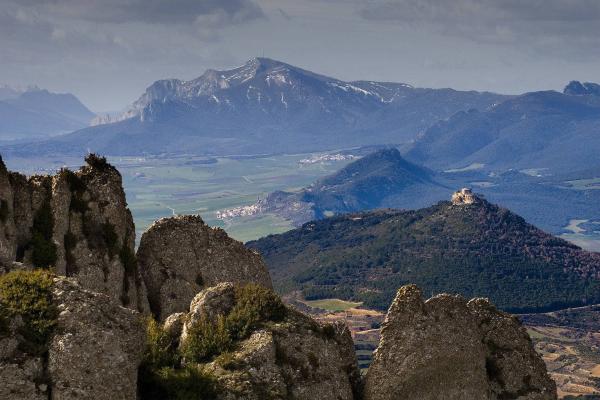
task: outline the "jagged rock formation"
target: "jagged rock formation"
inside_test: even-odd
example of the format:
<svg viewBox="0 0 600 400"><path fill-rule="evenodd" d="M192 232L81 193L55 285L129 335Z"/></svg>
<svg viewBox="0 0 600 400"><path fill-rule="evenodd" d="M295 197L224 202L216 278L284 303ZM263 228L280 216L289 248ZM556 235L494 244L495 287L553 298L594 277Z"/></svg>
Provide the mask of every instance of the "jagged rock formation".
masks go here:
<svg viewBox="0 0 600 400"><path fill-rule="evenodd" d="M200 365L201 369L214 379L217 388L215 398L221 400L238 400L285 399L312 400L316 399L335 400L353 400L359 393L360 377L351 336L345 324L320 325L308 316L282 305L285 315L280 319L262 322L249 336L233 346L231 350ZM164 328L181 346L185 346L188 332L203 321L214 321L218 318L230 316L236 305L236 287L230 283L223 283L202 291L194 299L187 315L175 314L167 319ZM183 325L173 321L186 321ZM251 299L261 303L260 298Z"/></svg>
<svg viewBox="0 0 600 400"><path fill-rule="evenodd" d="M25 317L13 316L7 336L0 333L0 398L15 400L45 399L58 400L78 398L100 400L136 400L137 370L142 358L144 347L144 331L138 312L120 306L116 300L105 295L85 290L72 279L60 277L54 279L51 289L51 305L56 311L56 320L52 321L53 332L42 350L24 346L25 338L32 333L23 331Z"/></svg>
<svg viewBox="0 0 600 400"><path fill-rule="evenodd" d="M460 296L438 295L424 302L419 289L412 284L401 288L390 308L382 329L382 338L366 377L364 400L405 399L491 399L545 400L557 398L555 385L548 375L542 359L536 354L528 335L515 317L497 310L485 299L474 299L468 302Z"/></svg>
<svg viewBox="0 0 600 400"><path fill-rule="evenodd" d="M123 305L144 311L149 310L144 286L137 270L134 251L135 231L131 214L127 206L120 173L105 160L92 154L86 157L87 165L76 172L62 170L54 176L35 176L28 178L20 174L8 171L2 162L0 166L0 263L6 270L16 261L39 268L52 267L57 274L76 278L85 288L112 296L120 300Z"/></svg>
<svg viewBox="0 0 600 400"><path fill-rule="evenodd" d="M272 284L265 264L257 253L244 247L242 243L232 239L221 229L208 227L199 216L179 216L157 220L142 236L137 256L144 282L147 287L151 310L161 320L173 313L186 311L195 295L205 287L213 286L221 282L231 282L239 284L254 282L270 288Z"/></svg>

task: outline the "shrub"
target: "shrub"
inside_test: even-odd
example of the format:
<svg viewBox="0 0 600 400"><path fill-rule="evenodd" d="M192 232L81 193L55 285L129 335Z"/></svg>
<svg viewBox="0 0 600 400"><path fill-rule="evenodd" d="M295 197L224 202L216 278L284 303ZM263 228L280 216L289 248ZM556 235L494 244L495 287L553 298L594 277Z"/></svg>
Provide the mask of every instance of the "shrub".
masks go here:
<svg viewBox="0 0 600 400"><path fill-rule="evenodd" d="M188 337L182 347L183 355L187 361L198 362L205 362L231 349L236 341L247 338L251 333L269 321L279 321L286 317L286 308L278 296L270 290L255 284L250 284L236 288L235 298L236 304L228 315L218 317L216 321L211 321L204 314L191 328L188 332Z"/></svg>
<svg viewBox="0 0 600 400"><path fill-rule="evenodd" d="M201 400L214 399L217 393L216 386L216 380L214 377L197 366L188 366L182 369L162 368L157 370L141 369L138 377L139 397L145 400Z"/></svg>
<svg viewBox="0 0 600 400"><path fill-rule="evenodd" d="M181 357L177 348L164 328L152 318L148 318L146 327L147 331L146 347L142 364L138 373L138 390L140 398L147 400L176 400L211 399L215 397L215 379L197 366L189 365L180 369Z"/></svg>
<svg viewBox="0 0 600 400"><path fill-rule="evenodd" d="M0 277L0 313L5 324L10 319L19 315L25 324L19 333L23 336L24 341L20 343L22 350L38 355L45 353L56 323L58 312L52 301L51 289L53 282L51 273L40 270L32 271L13 271Z"/></svg>
<svg viewBox="0 0 600 400"><path fill-rule="evenodd" d="M144 363L154 369L166 367L174 367L178 365L180 361L180 358L168 332L165 331L162 325L157 322L152 317L148 317L146 325L146 347L144 355Z"/></svg>
<svg viewBox="0 0 600 400"><path fill-rule="evenodd" d="M62 168L58 173L59 176L65 178L69 186L70 191L74 193L79 193L79 194L83 193L86 189L86 185L84 181L72 171L67 168Z"/></svg>
<svg viewBox="0 0 600 400"><path fill-rule="evenodd" d="M119 252L119 256L120 260L124 267L126 277L131 277L135 275L135 272L137 268L137 259L135 254L127 245L124 241L120 251Z"/></svg>
<svg viewBox="0 0 600 400"><path fill-rule="evenodd" d="M119 252L118 241L118 236L116 232L113 224L107 222L102 224L102 232L103 238L108 250L109 255L111 258Z"/></svg>
<svg viewBox="0 0 600 400"><path fill-rule="evenodd" d="M271 321L280 321L284 319L286 315L286 310L285 306L277 294L268 289L256 284L248 284L244 286L236 288L236 303L234 307L227 317L226 322L227 328L231 335L235 339L243 339L247 337L264 323Z"/></svg>
<svg viewBox="0 0 600 400"><path fill-rule="evenodd" d="M0 221L4 223L6 222L8 217L9 211L9 205L7 200L3 199L1 200L0 201Z"/></svg>
<svg viewBox="0 0 600 400"><path fill-rule="evenodd" d="M46 199L40 208L35 214L32 229L32 239L30 243L32 250L32 263L37 268L47 268L54 265L57 259L56 250L56 246L52 240L52 236L54 224L50 200Z"/></svg>
<svg viewBox="0 0 600 400"><path fill-rule="evenodd" d="M229 350L232 345L232 339L226 325L225 317L219 316L215 322L211 321L203 314L198 322L192 325L188 331L188 335L182 347L182 354L187 362L195 362L197 363L207 361L220 354Z"/></svg>
<svg viewBox="0 0 600 400"><path fill-rule="evenodd" d="M109 170L107 169L111 168L110 164L107 162L106 157L100 156L94 153L89 153L85 158L85 162L91 167L99 170L102 171Z"/></svg>
<svg viewBox="0 0 600 400"><path fill-rule="evenodd" d="M76 193L75 192L71 198L70 205L70 210L74 212L84 213L89 210L89 208L88 203L78 194Z"/></svg>

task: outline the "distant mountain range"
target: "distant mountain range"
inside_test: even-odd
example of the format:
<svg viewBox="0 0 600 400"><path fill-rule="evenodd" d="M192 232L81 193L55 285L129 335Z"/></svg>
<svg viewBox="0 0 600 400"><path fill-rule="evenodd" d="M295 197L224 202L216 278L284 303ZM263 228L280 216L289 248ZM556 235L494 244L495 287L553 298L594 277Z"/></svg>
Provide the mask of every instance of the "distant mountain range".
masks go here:
<svg viewBox="0 0 600 400"><path fill-rule="evenodd" d="M0 140L25 140L34 138L39 139L62 133L67 133L88 126L95 114L87 108L72 94L59 94L36 88L30 88L24 91L2 86L0 90Z"/></svg>
<svg viewBox="0 0 600 400"><path fill-rule="evenodd" d="M276 288L283 294L300 290L306 299L339 298L364 302L366 307L386 309L393 298L397 286L411 282L421 286L427 295L445 292L459 293L467 297L479 296L488 297L502 309L514 312L544 311L600 302L600 255L584 251L572 244L543 232L513 213L476 197L459 197L451 202L443 201L431 207L414 211L383 210L343 215L307 223L300 228L278 235L272 235L247 244L262 254L268 265Z"/></svg>
<svg viewBox="0 0 600 400"><path fill-rule="evenodd" d="M547 91L527 93L507 100L486 110L472 110L458 112L449 119L438 122L427 130L408 150L406 155L409 159L436 169L462 168L471 165L480 165L487 170L505 170L511 168L546 168L555 173L559 173L600 166L600 84L571 82L562 93Z"/></svg>
<svg viewBox="0 0 600 400"><path fill-rule="evenodd" d="M223 71L209 70L197 79L186 81L174 79L157 81L123 114L115 118L107 118L96 122L113 122L81 130L61 138L30 146L8 149L9 152L45 153L81 153L89 150L112 155L127 155L145 153L189 153L218 155L241 154L259 154L279 152L298 152L364 145L396 143L409 141L438 120L448 118L460 110L477 109L484 110L508 98L499 94L457 91L450 89L419 89L405 84L367 81L347 82L317 74L285 63L265 58L255 58L238 68Z"/></svg>

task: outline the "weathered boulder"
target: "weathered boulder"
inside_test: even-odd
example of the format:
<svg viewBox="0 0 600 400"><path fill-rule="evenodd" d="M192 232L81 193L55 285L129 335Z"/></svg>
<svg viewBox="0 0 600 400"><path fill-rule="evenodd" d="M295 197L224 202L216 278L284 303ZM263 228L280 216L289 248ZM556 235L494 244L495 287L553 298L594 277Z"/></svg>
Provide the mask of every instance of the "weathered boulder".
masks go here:
<svg viewBox="0 0 600 400"><path fill-rule="evenodd" d="M495 309L486 299L474 299L468 302L460 296L438 295L424 302L419 289L412 284L400 288L383 324L381 341L365 379L364 400L413 399L501 399L542 400L557 398L555 385L548 375L544 363L536 353L527 333L516 318Z"/></svg>
<svg viewBox="0 0 600 400"><path fill-rule="evenodd" d="M187 315L175 314L168 317L162 327L172 341L171 349L178 349L184 359L184 365L202 371L204 377L214 383L212 398L223 400L299 399L352 400L359 393L360 377L352 339L348 328L342 323L322 325L306 315L285 306L275 294L258 286L237 287L229 283L222 283L214 287L206 288L195 297ZM202 359L196 359L188 341L195 341L197 350L213 352L202 354ZM240 328L249 330L239 338ZM217 350L211 345L217 343L223 347ZM172 337L181 328L181 337ZM221 332L217 327L224 322L224 328ZM230 343L221 341L226 335ZM220 340L216 341L215 334L220 334ZM198 332L198 324L204 328Z"/></svg>
<svg viewBox="0 0 600 400"><path fill-rule="evenodd" d="M56 330L49 347L48 372L52 386L52 400L81 399L131 400L136 399L138 366L141 362L144 349L145 335L141 317L138 312L119 306L114 300L105 295L84 290L74 281L58 277L54 283L53 294L59 312Z"/></svg>
<svg viewBox="0 0 600 400"><path fill-rule="evenodd" d="M87 165L76 172L62 170L54 176L33 176L28 178L20 174L7 171L5 165L0 161L0 263L6 271L16 261L26 265L44 268L50 267L59 275L76 278L85 288L117 298L125 306L143 311L149 311L145 288L137 268L134 251L135 231L131 214L127 206L120 173L102 158L90 154L86 159Z"/></svg>
<svg viewBox="0 0 600 400"><path fill-rule="evenodd" d="M142 360L145 342L145 333L141 316L138 312L121 306L118 301L106 295L85 290L73 279L30 271L6 276L0 287L0 398L15 400L56 400L77 399L135 400L137 395L137 384L138 368Z"/></svg>
<svg viewBox="0 0 600 400"><path fill-rule="evenodd" d="M229 400L295 399L302 400L324 399L339 400L353 400L357 394L360 377L350 333L345 325L330 326L323 331L323 327L314 325L314 321L298 314L293 316L287 322L254 332L249 338L240 344L239 349L207 365L206 369L215 376L220 390L218 399Z"/></svg>
<svg viewBox="0 0 600 400"><path fill-rule="evenodd" d="M48 392L47 379L44 368L44 361L42 357L35 355L29 355L25 353L19 348L20 339L20 333L23 323L20 317L15 317L10 321L7 332L3 335L0 334L0 399L29 400L48 399Z"/></svg>
<svg viewBox="0 0 600 400"><path fill-rule="evenodd" d="M142 236L137 256L144 282L147 287L151 310L161 320L173 313L187 311L191 301L203 288L213 286L221 282L229 282L240 284L252 282L271 288L272 284L265 264L260 256L255 252L246 248L242 243L230 238L222 229L208 227L200 217L187 215L161 219L155 222Z"/></svg>

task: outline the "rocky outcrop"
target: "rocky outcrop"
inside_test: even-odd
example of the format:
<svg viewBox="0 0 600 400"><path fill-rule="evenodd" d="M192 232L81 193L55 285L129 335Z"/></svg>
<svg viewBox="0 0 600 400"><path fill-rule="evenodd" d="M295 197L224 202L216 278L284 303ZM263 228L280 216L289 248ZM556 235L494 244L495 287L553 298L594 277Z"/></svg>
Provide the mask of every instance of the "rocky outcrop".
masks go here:
<svg viewBox="0 0 600 400"><path fill-rule="evenodd" d="M351 335L344 323L321 325L306 315L285 307L285 316L280 319L262 322L245 338L234 344L231 349L199 365L200 369L214 380L216 387L216 398L220 400L240 400L285 399L312 400L316 399L335 400L353 400L358 393L360 377ZM229 283L222 283L215 287L205 289L195 297L187 315L176 314L165 321L164 328L172 336L175 327L180 326L179 345L185 346L188 333L200 321L214 320L219 316L228 318L236 306L236 287ZM252 298L252 303L264 303L258 298ZM177 321L185 321L183 325Z"/></svg>
<svg viewBox="0 0 600 400"><path fill-rule="evenodd" d="M366 377L364 400L404 399L491 399L548 400L557 398L555 384L548 376L544 363L536 353L528 335L515 317L497 310L486 299L474 299L468 302L460 296L438 295L424 302L419 289L414 284L400 288L388 312L382 331L382 338Z"/></svg>
<svg viewBox="0 0 600 400"><path fill-rule="evenodd" d="M125 306L144 311L149 310L145 288L137 269L134 251L135 233L132 216L127 206L120 173L102 158L90 154L86 159L87 165L76 172L62 170L54 176L35 176L28 178L20 174L7 171L4 164L0 162L0 264L8 270L14 261L40 268L51 268L59 275L76 278L85 288L115 297Z"/></svg>
<svg viewBox="0 0 600 400"><path fill-rule="evenodd" d="M48 362L48 374L52 383L52 400L63 400L76 398L85 399L127 400L136 398L137 369L142 359L145 336L141 316L136 312L120 306L112 299L105 295L83 290L73 281L63 278L55 280L53 294L59 313L56 332L50 344Z"/></svg>
<svg viewBox="0 0 600 400"><path fill-rule="evenodd" d="M152 312L161 320L173 313L186 311L195 295L204 288L216 285L221 282L232 282L238 284L253 282L271 288L272 284L265 264L260 256L255 252L246 248L242 243L232 239L221 229L208 227L199 216L178 216L159 220L152 225L142 236L137 256L144 282L148 290L148 296Z"/></svg>
<svg viewBox="0 0 600 400"><path fill-rule="evenodd" d="M23 339L32 333L23 331L23 321L19 315L12 317L8 335L0 334L0 398L15 400L64 400L68 399L111 400L136 400L137 376L144 349L145 333L139 313L119 305L117 301L105 295L85 290L72 279L60 277L54 279L51 289L51 307L56 310L53 332L46 343L37 343L38 348L33 348Z"/></svg>

